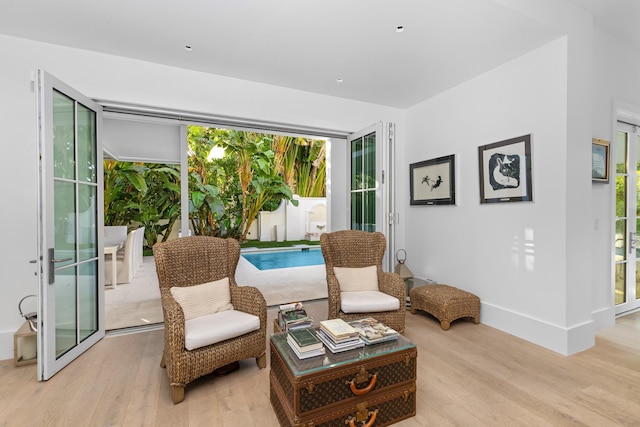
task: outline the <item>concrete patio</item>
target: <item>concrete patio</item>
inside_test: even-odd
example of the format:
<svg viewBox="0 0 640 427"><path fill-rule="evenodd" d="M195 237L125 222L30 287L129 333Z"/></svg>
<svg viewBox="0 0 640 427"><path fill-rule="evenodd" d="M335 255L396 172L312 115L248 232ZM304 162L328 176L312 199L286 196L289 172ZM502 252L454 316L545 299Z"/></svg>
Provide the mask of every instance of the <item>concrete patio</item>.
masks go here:
<svg viewBox="0 0 640 427"><path fill-rule="evenodd" d="M155 268L154 257L146 256L142 265L130 283L118 285L116 289L105 289L105 308L106 330L111 330L157 324L163 322L162 311L160 303L160 295ZM327 294L324 265L268 270L259 270L241 256L236 271L236 282L242 286L256 286L264 296L268 306L272 306L293 301L308 301L326 298Z"/></svg>

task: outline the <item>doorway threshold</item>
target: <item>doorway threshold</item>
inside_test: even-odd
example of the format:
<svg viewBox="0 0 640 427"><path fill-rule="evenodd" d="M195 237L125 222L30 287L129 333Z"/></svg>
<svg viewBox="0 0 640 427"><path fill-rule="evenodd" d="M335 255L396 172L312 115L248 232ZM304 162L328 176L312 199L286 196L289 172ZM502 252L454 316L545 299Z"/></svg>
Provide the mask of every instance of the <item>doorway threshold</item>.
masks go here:
<svg viewBox="0 0 640 427"><path fill-rule="evenodd" d="M164 323L155 323L151 324L147 324L143 325L120 328L116 329L108 330L105 333L106 337L115 336L125 335L130 334L150 331L164 329Z"/></svg>

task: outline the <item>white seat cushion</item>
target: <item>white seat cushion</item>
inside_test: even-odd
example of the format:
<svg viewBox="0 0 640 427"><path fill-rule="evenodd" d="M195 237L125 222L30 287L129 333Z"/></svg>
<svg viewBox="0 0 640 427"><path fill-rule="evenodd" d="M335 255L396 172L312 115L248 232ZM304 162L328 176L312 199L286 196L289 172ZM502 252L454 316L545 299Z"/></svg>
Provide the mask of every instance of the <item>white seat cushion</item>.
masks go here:
<svg viewBox="0 0 640 427"><path fill-rule="evenodd" d="M341 292L341 310L345 313L359 313L380 312L398 310L400 306L400 301L394 297L379 291L352 291L350 292Z"/></svg>
<svg viewBox="0 0 640 427"><path fill-rule="evenodd" d="M259 317L237 310L227 310L212 314L198 317L185 322L185 349L191 350L220 342L229 339L260 329L260 321Z"/></svg>

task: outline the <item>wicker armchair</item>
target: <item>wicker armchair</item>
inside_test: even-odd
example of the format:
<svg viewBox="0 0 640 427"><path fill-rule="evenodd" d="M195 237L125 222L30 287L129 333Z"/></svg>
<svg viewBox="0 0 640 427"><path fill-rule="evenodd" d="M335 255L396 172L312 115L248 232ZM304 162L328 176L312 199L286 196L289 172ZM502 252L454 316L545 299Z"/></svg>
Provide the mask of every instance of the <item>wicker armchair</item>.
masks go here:
<svg viewBox="0 0 640 427"><path fill-rule="evenodd" d="M328 291L328 318L341 318L350 321L369 316L373 317L401 333L405 330L405 312L406 290L404 280L396 273L382 271L382 261L386 248L386 239L382 233L351 230L343 230L334 232L322 234L320 238L322 252L325 260ZM391 311L384 311L364 313L346 313L342 311L340 285L334 272L334 267L364 268L373 265L377 266L378 287L379 291L397 298L400 303L399 309Z"/></svg>
<svg viewBox="0 0 640 427"><path fill-rule="evenodd" d="M235 280L235 273L240 254L240 247L236 240L202 236L191 236L156 244L153 248L164 316L164 347L161 366L166 368L172 392L173 403L180 403L184 398L184 389L188 383L221 367L240 360L255 357L259 368L266 368L266 302L260 291L254 287L238 286ZM185 287L218 280L229 277L231 302L234 309L260 317L260 329L234 338L191 350L185 349L185 320L182 308L173 297L170 288L176 286Z"/></svg>

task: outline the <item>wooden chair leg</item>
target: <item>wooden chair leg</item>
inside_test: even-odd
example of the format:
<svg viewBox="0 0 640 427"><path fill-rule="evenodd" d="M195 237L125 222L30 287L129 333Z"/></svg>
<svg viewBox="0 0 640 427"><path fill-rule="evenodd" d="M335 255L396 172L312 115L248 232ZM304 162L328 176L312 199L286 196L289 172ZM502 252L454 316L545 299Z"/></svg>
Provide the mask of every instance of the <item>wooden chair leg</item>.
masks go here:
<svg viewBox="0 0 640 427"><path fill-rule="evenodd" d="M266 367L266 353L263 353L262 355L257 358L256 359L257 366L261 369L267 368Z"/></svg>
<svg viewBox="0 0 640 427"><path fill-rule="evenodd" d="M184 399L185 391L185 387L183 386L177 386L173 385L171 386L172 394L172 399L174 404L181 403Z"/></svg>

